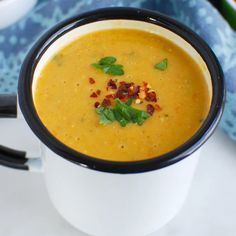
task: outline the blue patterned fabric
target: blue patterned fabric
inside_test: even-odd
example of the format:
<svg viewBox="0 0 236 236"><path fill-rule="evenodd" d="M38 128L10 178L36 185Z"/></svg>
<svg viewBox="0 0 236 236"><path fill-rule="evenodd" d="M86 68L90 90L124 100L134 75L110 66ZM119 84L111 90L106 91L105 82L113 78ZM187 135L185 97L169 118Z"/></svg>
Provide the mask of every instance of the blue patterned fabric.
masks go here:
<svg viewBox="0 0 236 236"><path fill-rule="evenodd" d="M16 93L17 83L20 67L24 58L32 44L49 28L60 21L66 18L82 12L99 8L111 6L128 6L145 8L155 10L168 15L180 21L188 26L206 40L219 59L224 71L226 81L227 95L224 114L220 124L223 129L232 139L236 140L236 33L229 27L227 23L215 9L205 0L127 0L39 0L38 3L30 13L14 25L0 31L0 93Z"/></svg>

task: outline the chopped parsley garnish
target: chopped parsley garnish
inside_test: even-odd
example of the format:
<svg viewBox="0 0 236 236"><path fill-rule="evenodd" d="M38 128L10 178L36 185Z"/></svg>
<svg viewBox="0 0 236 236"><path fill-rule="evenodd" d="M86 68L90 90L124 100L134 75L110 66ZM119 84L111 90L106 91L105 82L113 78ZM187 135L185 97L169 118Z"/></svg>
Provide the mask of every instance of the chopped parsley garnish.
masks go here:
<svg viewBox="0 0 236 236"><path fill-rule="evenodd" d="M105 73L110 75L114 75L120 76L124 74L123 65L117 64L114 63L118 60L116 58L112 56L108 56L108 57L101 58L98 63L93 63L92 65L94 68L102 70Z"/></svg>
<svg viewBox="0 0 236 236"><path fill-rule="evenodd" d="M129 98L127 102L125 103L129 106L131 106L133 101L133 98Z"/></svg>
<svg viewBox="0 0 236 236"><path fill-rule="evenodd" d="M109 108L101 107L96 108L96 112L100 115L100 122L98 123L105 125L110 124L115 121L119 122L119 124L123 127L130 123L135 123L139 125L142 125L146 119L147 119L151 116L145 111L139 110L132 107L131 106L132 100L129 100L128 104L124 102L122 102L119 98L115 99L116 104L113 108Z"/></svg>
<svg viewBox="0 0 236 236"><path fill-rule="evenodd" d="M106 125L111 123L116 120L115 119L115 118L113 110L111 108L99 107L97 109L96 107L96 111L100 116L100 121L99 123L103 125Z"/></svg>
<svg viewBox="0 0 236 236"><path fill-rule="evenodd" d="M158 63L154 65L154 68L160 70L161 71L165 71L167 69L168 63L168 59L166 58L164 59Z"/></svg>
<svg viewBox="0 0 236 236"><path fill-rule="evenodd" d="M109 57L105 57L101 59L100 58L99 64L102 65L110 65L115 63L117 59L116 58L112 56L107 56Z"/></svg>

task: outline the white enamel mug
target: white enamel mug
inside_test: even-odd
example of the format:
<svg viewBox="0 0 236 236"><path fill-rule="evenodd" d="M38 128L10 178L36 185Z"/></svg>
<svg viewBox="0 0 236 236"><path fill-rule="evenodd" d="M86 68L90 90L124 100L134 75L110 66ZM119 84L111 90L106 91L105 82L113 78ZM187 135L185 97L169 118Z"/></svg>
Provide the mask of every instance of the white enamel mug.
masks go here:
<svg viewBox="0 0 236 236"><path fill-rule="evenodd" d="M198 160L201 146L213 132L220 118L223 108L224 91L223 76L219 63L211 50L202 39L193 32L181 24L167 17L151 11L129 8L107 8L85 13L65 21L47 32L35 45L29 53L22 67L20 74L18 93L19 102L24 118L41 143L41 157L35 159L29 158L25 152L20 152L1 147L0 154L0 163L10 167L32 171L41 171L44 176L48 191L53 204L60 214L75 227L89 235L100 236L143 236L155 231L164 225L174 217L183 204L188 192ZM42 69L48 61L59 50L82 35L99 30L116 28L138 29L159 35L172 41L189 54L201 68L207 83L211 101L211 105L209 113L198 132L188 141L176 149L163 155L149 160L133 162L115 162L102 160L84 155L66 146L54 137L45 127L40 120L35 109L33 100L34 86ZM4 116L14 115L16 111L15 106L16 101L10 95L1 98L0 110Z"/></svg>

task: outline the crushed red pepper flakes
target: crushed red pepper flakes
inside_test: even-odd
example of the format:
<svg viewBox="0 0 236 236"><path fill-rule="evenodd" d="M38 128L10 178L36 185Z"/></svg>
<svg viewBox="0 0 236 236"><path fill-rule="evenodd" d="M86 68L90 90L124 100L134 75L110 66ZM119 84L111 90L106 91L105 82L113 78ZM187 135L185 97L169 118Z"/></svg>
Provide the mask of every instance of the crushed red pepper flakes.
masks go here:
<svg viewBox="0 0 236 236"><path fill-rule="evenodd" d="M97 108L101 105L100 104L99 102L95 102L94 105L95 108Z"/></svg>
<svg viewBox="0 0 236 236"><path fill-rule="evenodd" d="M133 97L136 98L137 98L140 91L140 86L134 86L133 91Z"/></svg>
<svg viewBox="0 0 236 236"><path fill-rule="evenodd" d="M111 79L110 79L107 84L107 89L117 89L117 86L115 81Z"/></svg>
<svg viewBox="0 0 236 236"><path fill-rule="evenodd" d="M132 98L132 94L133 94L130 88L134 86L134 83L128 83L124 81L119 82L119 84L120 84L117 91L117 93L116 91L115 97L118 98L123 101L127 101L131 96Z"/></svg>
<svg viewBox="0 0 236 236"><path fill-rule="evenodd" d="M162 109L159 104L156 104L154 105L156 110L159 111L163 110Z"/></svg>
<svg viewBox="0 0 236 236"><path fill-rule="evenodd" d="M139 94L138 92L138 97L142 100L143 100L147 97L146 96L145 90L144 92L141 88Z"/></svg>
<svg viewBox="0 0 236 236"><path fill-rule="evenodd" d="M126 103L127 101L128 103L129 98L127 97L122 98L120 99L121 101Z"/></svg>
<svg viewBox="0 0 236 236"><path fill-rule="evenodd" d="M114 80L110 79L107 83L107 90L112 89L117 91L114 92L106 95L101 104L99 102L95 102L94 106L97 108L97 107L101 106L106 108L110 106L111 106L111 101L118 97L121 101L126 102L131 98L135 99L135 103L137 104L141 104L145 100L148 102L152 102L157 104L151 105L153 104L147 104L146 108L147 112L152 116L156 109L156 111L160 111L163 109L155 102L157 102L158 98L155 91L151 89L151 85L144 81L141 85L136 85L132 82L130 83L123 81L117 82L117 80ZM97 97L101 94L101 90L98 89L89 96L92 97Z"/></svg>
<svg viewBox="0 0 236 236"><path fill-rule="evenodd" d="M155 92L153 91L149 92L147 92L146 95L145 100L151 102L157 102L157 97Z"/></svg>
<svg viewBox="0 0 236 236"><path fill-rule="evenodd" d="M110 100L110 99L114 99L114 94L109 94L105 96L106 98Z"/></svg>
<svg viewBox="0 0 236 236"><path fill-rule="evenodd" d="M127 92L124 91L126 90L118 90L115 95L115 98L118 98L123 101L126 100L128 100L128 96Z"/></svg>
<svg viewBox="0 0 236 236"><path fill-rule="evenodd" d="M95 82L95 81L91 76L89 79L89 83L92 84L96 83Z"/></svg>
<svg viewBox="0 0 236 236"><path fill-rule="evenodd" d="M144 81L143 80L143 85L144 87L148 87L148 83Z"/></svg>
<svg viewBox="0 0 236 236"><path fill-rule="evenodd" d="M90 96L90 97L94 98L98 97L98 96L94 91Z"/></svg>
<svg viewBox="0 0 236 236"><path fill-rule="evenodd" d="M110 100L105 98L102 102L101 105L101 106L106 108L110 106L111 106L111 101Z"/></svg>
<svg viewBox="0 0 236 236"><path fill-rule="evenodd" d="M155 110L154 106L150 104L148 104L146 108L147 108L147 112L151 115L153 115L153 114Z"/></svg>
<svg viewBox="0 0 236 236"><path fill-rule="evenodd" d="M122 85L127 83L128 82L122 81L120 81L119 84Z"/></svg>

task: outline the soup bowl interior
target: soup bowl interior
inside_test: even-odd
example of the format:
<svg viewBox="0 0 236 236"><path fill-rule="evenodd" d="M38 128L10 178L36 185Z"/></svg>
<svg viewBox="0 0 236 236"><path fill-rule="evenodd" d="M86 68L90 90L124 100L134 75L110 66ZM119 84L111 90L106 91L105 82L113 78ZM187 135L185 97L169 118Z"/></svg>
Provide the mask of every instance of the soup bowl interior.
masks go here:
<svg viewBox="0 0 236 236"><path fill-rule="evenodd" d="M126 173L147 171L161 168L174 163L188 156L201 146L211 134L215 127L220 117L222 110L222 105L224 94L222 72L217 60L208 46L193 32L182 25L164 16L154 13L132 9L109 9L105 10L99 10L92 13L88 13L76 18L71 19L58 25L41 38L28 55L22 68L19 85L19 97L21 109L26 120L32 129L45 145L61 156L76 163L90 168L109 172ZM34 106L34 93L38 79L42 70L49 61L63 48L80 37L89 33L102 30L117 29L134 29L149 32L165 38L184 50L199 66L206 82L211 103L208 116L200 128L192 138L176 149L161 156L147 160L126 163L102 160L84 155L68 147L55 138L46 128L41 121Z"/></svg>

